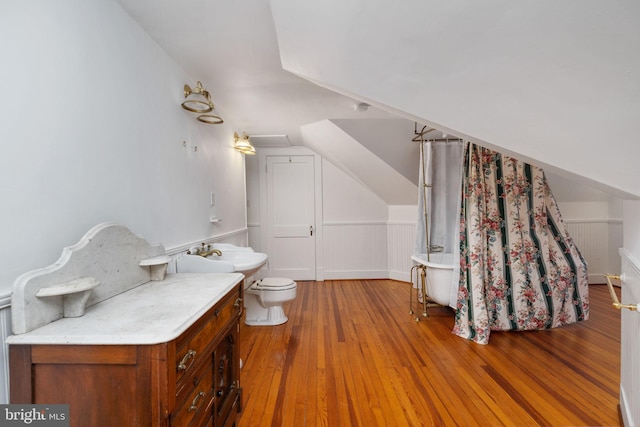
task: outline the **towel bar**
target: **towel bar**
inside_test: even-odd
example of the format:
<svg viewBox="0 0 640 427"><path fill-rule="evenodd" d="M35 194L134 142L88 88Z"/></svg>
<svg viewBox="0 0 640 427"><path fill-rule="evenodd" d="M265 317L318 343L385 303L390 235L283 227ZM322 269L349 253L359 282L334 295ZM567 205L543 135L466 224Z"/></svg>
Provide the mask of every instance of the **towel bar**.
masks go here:
<svg viewBox="0 0 640 427"><path fill-rule="evenodd" d="M614 279L623 281L621 276L613 275L609 275L605 274L605 276L609 290L612 300L612 304L614 308L619 309L623 308L628 309L632 311L637 311L638 309L637 305L633 304L621 304L618 299L610 279Z"/></svg>

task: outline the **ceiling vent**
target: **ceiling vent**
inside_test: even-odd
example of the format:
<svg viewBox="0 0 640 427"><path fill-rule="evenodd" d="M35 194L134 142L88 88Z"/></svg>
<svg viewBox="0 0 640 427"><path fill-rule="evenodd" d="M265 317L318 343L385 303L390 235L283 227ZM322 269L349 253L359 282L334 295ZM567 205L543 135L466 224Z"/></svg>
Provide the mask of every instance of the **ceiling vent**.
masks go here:
<svg viewBox="0 0 640 427"><path fill-rule="evenodd" d="M249 135L252 145L256 147L285 147L292 146L286 133L281 135Z"/></svg>

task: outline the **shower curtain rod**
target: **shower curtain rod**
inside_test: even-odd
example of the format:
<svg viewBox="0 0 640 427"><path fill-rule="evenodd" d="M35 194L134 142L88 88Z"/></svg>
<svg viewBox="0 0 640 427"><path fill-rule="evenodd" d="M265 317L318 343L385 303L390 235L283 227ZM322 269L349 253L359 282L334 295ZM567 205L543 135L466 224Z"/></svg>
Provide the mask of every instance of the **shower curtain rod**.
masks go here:
<svg viewBox="0 0 640 427"><path fill-rule="evenodd" d="M423 138L425 134L430 132L436 130L435 128L431 128L427 126L423 126L420 132L419 133L417 129L418 125L417 122L414 122L414 135L416 135L412 139L413 142L421 142L425 139Z"/></svg>
<svg viewBox="0 0 640 427"><path fill-rule="evenodd" d="M460 138L434 138L424 139L425 134L429 133L436 130L435 128L431 128L425 125L419 132L417 128L418 126L417 122L414 122L414 137L412 138L412 142L447 142L464 141Z"/></svg>
<svg viewBox="0 0 640 427"><path fill-rule="evenodd" d="M432 139L416 140L412 140L415 142L449 142L464 141L463 139L459 138L430 138Z"/></svg>

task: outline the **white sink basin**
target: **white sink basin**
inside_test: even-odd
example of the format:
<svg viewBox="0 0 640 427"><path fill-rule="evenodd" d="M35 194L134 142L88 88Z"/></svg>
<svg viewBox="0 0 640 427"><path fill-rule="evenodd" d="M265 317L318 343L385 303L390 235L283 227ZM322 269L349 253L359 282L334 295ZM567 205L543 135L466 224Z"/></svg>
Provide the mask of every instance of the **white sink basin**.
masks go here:
<svg viewBox="0 0 640 427"><path fill-rule="evenodd" d="M249 277L256 273L261 267L265 265L268 259L267 254L258 252L248 251L234 251L230 250L228 251L222 251L222 255L220 256L214 254L207 258L209 260L229 263L233 265L234 271L242 273L247 277Z"/></svg>
<svg viewBox="0 0 640 427"><path fill-rule="evenodd" d="M238 272L244 274L246 278L251 276L266 264L268 258L267 254L245 250L239 251L230 250L226 251L222 251L222 256L214 255L204 258L198 255L184 255L177 260L177 273L221 273Z"/></svg>
<svg viewBox="0 0 640 427"><path fill-rule="evenodd" d="M176 269L178 273L230 273L235 271L233 264L225 261L215 260L208 258L204 258L197 255L185 255L177 259Z"/></svg>

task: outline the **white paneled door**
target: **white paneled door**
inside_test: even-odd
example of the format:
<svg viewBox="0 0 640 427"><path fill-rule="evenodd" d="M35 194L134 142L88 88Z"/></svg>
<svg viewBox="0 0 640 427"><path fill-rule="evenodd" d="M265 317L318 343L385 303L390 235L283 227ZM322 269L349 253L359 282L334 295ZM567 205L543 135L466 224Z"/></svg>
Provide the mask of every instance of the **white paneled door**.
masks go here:
<svg viewBox="0 0 640 427"><path fill-rule="evenodd" d="M267 203L268 221L267 243L269 258L269 275L273 277L286 277L295 280L315 280L315 262L316 258L315 247L316 232L315 228L314 159L311 155L286 156L267 156Z"/></svg>

